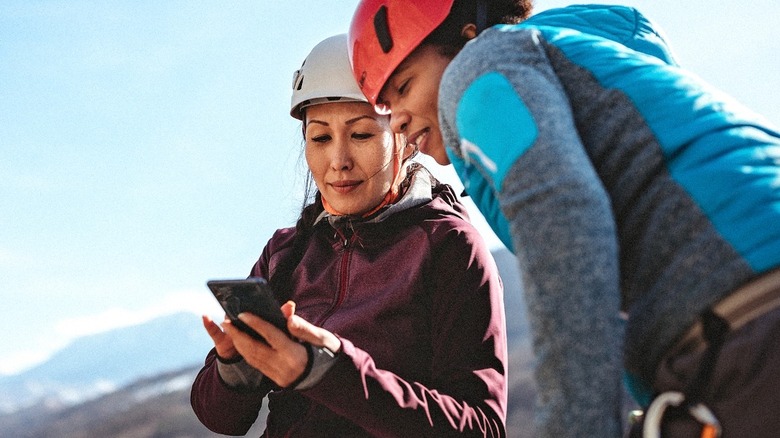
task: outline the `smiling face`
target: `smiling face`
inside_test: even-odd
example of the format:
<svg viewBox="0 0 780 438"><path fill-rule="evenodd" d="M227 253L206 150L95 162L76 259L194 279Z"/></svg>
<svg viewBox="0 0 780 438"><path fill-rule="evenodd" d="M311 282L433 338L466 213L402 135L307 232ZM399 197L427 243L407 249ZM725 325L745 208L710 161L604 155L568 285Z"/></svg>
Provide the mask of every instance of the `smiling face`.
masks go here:
<svg viewBox="0 0 780 438"><path fill-rule="evenodd" d="M406 58L388 79L379 96L378 105L391 111L391 126L394 132L406 135L408 142L417 146L421 152L431 156L438 163L444 165L449 164L449 159L446 154L438 121L438 90L443 73L452 58L442 55L434 45L422 45Z"/></svg>
<svg viewBox="0 0 780 438"><path fill-rule="evenodd" d="M305 126L305 157L314 180L322 196L333 209L343 215L362 215L380 204L392 186L394 178L394 136L390 128L388 116L378 115L368 103L358 102L340 102L316 105L306 108L304 120Z"/></svg>

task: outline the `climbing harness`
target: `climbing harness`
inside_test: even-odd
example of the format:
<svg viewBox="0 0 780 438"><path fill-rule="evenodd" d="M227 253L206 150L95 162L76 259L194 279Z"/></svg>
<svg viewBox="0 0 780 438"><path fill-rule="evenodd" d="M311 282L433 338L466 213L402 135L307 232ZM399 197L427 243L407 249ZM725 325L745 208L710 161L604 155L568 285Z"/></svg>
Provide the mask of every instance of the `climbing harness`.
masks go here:
<svg viewBox="0 0 780 438"><path fill-rule="evenodd" d="M696 323L664 357L661 363L682 353L692 353L703 351L698 368L692 379L682 391L669 391L657 394L645 411L633 411L629 418L631 426L630 437L661 438L661 426L665 415L688 415L701 424L701 438L717 438L721 436L721 425L711 409L702 403L703 391L710 382L720 352L728 332L737 330L752 321L780 307L780 270L776 270L762 276L742 287L704 312Z"/></svg>

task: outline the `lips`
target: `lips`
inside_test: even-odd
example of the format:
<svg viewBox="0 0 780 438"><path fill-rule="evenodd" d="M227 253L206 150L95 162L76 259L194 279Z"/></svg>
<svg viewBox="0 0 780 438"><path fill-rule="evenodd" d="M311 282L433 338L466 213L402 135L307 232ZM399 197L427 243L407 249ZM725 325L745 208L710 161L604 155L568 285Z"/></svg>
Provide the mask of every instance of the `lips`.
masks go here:
<svg viewBox="0 0 780 438"><path fill-rule="evenodd" d="M336 192L343 194L348 193L358 187L363 181L357 180L340 180L342 181L337 181L330 183L330 184Z"/></svg>
<svg viewBox="0 0 780 438"><path fill-rule="evenodd" d="M416 132L412 135L407 138L407 143L411 145L415 146L422 151L425 144L425 140L426 140L430 131L430 128L425 128L421 130Z"/></svg>

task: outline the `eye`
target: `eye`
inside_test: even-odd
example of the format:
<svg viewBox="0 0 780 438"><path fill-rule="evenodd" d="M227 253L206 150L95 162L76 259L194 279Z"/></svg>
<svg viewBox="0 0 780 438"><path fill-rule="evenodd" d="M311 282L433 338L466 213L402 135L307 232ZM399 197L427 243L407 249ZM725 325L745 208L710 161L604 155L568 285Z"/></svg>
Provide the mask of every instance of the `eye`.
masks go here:
<svg viewBox="0 0 780 438"><path fill-rule="evenodd" d="M318 143L323 143L329 141L331 138L331 136L326 134L323 134L319 135L315 135L311 137L310 141Z"/></svg>
<svg viewBox="0 0 780 438"><path fill-rule="evenodd" d="M402 96L408 91L409 87L410 79L406 79L408 80L403 81L399 87L397 89L397 95Z"/></svg>
<svg viewBox="0 0 780 438"><path fill-rule="evenodd" d="M366 140L371 138L375 135L373 133L363 132L357 132L352 134L352 138L359 140Z"/></svg>

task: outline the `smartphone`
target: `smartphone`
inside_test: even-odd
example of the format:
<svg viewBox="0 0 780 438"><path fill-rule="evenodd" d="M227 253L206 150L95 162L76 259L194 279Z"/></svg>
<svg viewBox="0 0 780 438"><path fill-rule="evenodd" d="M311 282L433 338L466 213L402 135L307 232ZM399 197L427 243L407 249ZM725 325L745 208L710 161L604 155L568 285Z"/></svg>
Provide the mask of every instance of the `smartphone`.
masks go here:
<svg viewBox="0 0 780 438"><path fill-rule="evenodd" d="M207 281L207 285L223 309L230 320L236 327L258 340L267 343L263 337L238 318L238 314L245 312L251 313L269 322L289 335L286 319L280 309L280 305L274 297L273 293L266 280L260 277L251 277L246 279L211 280Z"/></svg>

